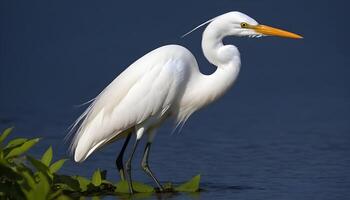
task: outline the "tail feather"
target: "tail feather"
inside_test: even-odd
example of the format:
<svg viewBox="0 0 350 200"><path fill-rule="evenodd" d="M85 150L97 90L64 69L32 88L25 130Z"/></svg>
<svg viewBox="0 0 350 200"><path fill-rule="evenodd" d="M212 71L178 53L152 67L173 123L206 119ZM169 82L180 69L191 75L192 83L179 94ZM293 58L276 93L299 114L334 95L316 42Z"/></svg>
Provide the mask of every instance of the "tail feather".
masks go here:
<svg viewBox="0 0 350 200"><path fill-rule="evenodd" d="M83 104L84 105L91 103L88 107L77 119L69 128L69 132L68 133L65 137L65 141L69 141L70 140L69 150L69 154L74 156L78 153L77 150L78 145L81 140L82 137L86 131L88 126L90 123L95 117L96 116L91 116L94 111L96 102L100 97L102 93L101 94L89 101ZM76 158L75 161L77 161L78 162ZM85 156L84 161L86 158ZM80 162L84 160L79 161Z"/></svg>

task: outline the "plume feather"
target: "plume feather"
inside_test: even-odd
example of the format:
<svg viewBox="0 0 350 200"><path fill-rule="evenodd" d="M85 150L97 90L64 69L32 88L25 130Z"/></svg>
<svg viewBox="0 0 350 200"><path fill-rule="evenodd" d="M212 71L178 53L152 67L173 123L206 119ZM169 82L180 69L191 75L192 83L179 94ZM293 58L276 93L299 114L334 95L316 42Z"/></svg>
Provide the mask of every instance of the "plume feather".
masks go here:
<svg viewBox="0 0 350 200"><path fill-rule="evenodd" d="M210 23L211 22L216 19L216 18L217 17L213 18L197 26L188 32L182 35L181 38L183 38L188 35L190 34L199 28Z"/></svg>

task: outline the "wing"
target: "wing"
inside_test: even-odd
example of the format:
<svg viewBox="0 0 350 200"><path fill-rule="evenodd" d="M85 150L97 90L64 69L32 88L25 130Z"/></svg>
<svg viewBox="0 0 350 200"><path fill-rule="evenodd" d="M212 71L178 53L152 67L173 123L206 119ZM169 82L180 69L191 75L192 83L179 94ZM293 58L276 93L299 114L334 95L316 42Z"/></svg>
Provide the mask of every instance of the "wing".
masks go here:
<svg viewBox="0 0 350 200"><path fill-rule="evenodd" d="M92 152L116 136L123 131L140 123L152 116L164 114L173 104L177 97L183 91L185 81L182 81L188 76L186 64L181 59L168 56L153 51L143 57L134 63L123 72L106 88L100 94L78 120L82 120L82 122L75 135L72 141L71 150L75 152L74 157L77 162L85 160ZM79 121L74 124L79 124Z"/></svg>

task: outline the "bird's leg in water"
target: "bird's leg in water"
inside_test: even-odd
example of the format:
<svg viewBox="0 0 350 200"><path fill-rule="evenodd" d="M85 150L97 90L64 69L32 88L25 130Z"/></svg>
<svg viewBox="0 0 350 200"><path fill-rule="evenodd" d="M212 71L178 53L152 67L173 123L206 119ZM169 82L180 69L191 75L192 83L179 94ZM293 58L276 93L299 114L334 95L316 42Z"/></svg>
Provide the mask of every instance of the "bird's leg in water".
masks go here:
<svg viewBox="0 0 350 200"><path fill-rule="evenodd" d="M126 139L125 140L125 141L121 150L117 157L116 161L116 165L118 170L119 171L121 180L125 180L125 176L123 160L123 156L126 148L130 140L132 133L129 133Z"/></svg>
<svg viewBox="0 0 350 200"><path fill-rule="evenodd" d="M133 156L139 142L139 138L138 140L137 138L135 143L131 154L130 157L126 163L125 169L126 167L126 172L128 179L127 179L129 187L129 190L132 195L134 192L132 184L131 171L131 164Z"/></svg>
<svg viewBox="0 0 350 200"><path fill-rule="evenodd" d="M136 140L130 156L125 165L125 167L127 178L130 194L133 194L134 192L132 184L131 171L131 165L133 157L134 154L140 140L142 136L144 131L144 127L140 127L136 132Z"/></svg>
<svg viewBox="0 0 350 200"><path fill-rule="evenodd" d="M161 185L157 179L154 175L149 167L148 161L150 148L152 143L151 142L147 142L144 152L141 165L146 174L150 176L156 183L160 191L164 191L164 189Z"/></svg>

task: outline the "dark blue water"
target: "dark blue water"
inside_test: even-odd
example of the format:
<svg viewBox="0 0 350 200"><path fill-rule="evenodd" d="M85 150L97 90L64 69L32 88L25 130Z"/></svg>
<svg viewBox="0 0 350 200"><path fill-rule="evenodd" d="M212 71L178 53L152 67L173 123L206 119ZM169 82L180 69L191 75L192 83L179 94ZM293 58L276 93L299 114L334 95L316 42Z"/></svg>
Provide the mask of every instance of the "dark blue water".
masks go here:
<svg viewBox="0 0 350 200"><path fill-rule="evenodd" d="M299 0L286 2L246 0L226 1L153 1L120 3L116 1L89 1L61 2L33 1L29 2L11 1L2 1L0 6L1 44L0 69L0 129L14 125L16 136L43 137L42 141L31 153L38 156L43 153L48 146L52 144L57 159L68 156L67 145L63 141L68 127L84 109L74 106L93 98L130 63L147 52L161 45L175 43L188 47L196 56L203 72L210 73L214 70L205 60L199 47L202 29L183 39L179 36L206 20L231 10L242 11L264 24L280 27L303 35L305 39L299 41L276 38L249 39L245 38L228 38L224 42L236 44L241 51L242 61L242 70L237 83L221 100L192 116L179 134L170 135L171 123L165 124L157 136L151 154L150 165L162 182L182 182L197 174L202 174L201 188L205 191L194 195L180 194L169 199L347 199L350 195L350 75L348 27L348 4L344 1L328 1L306 2ZM96 168L107 169L109 179L117 181L118 175L114 166L114 160L121 146L120 141L94 154L84 163L76 164L71 161L64 166L62 173L90 176ZM134 164L134 179L153 184L138 166L143 147L139 147Z"/></svg>

